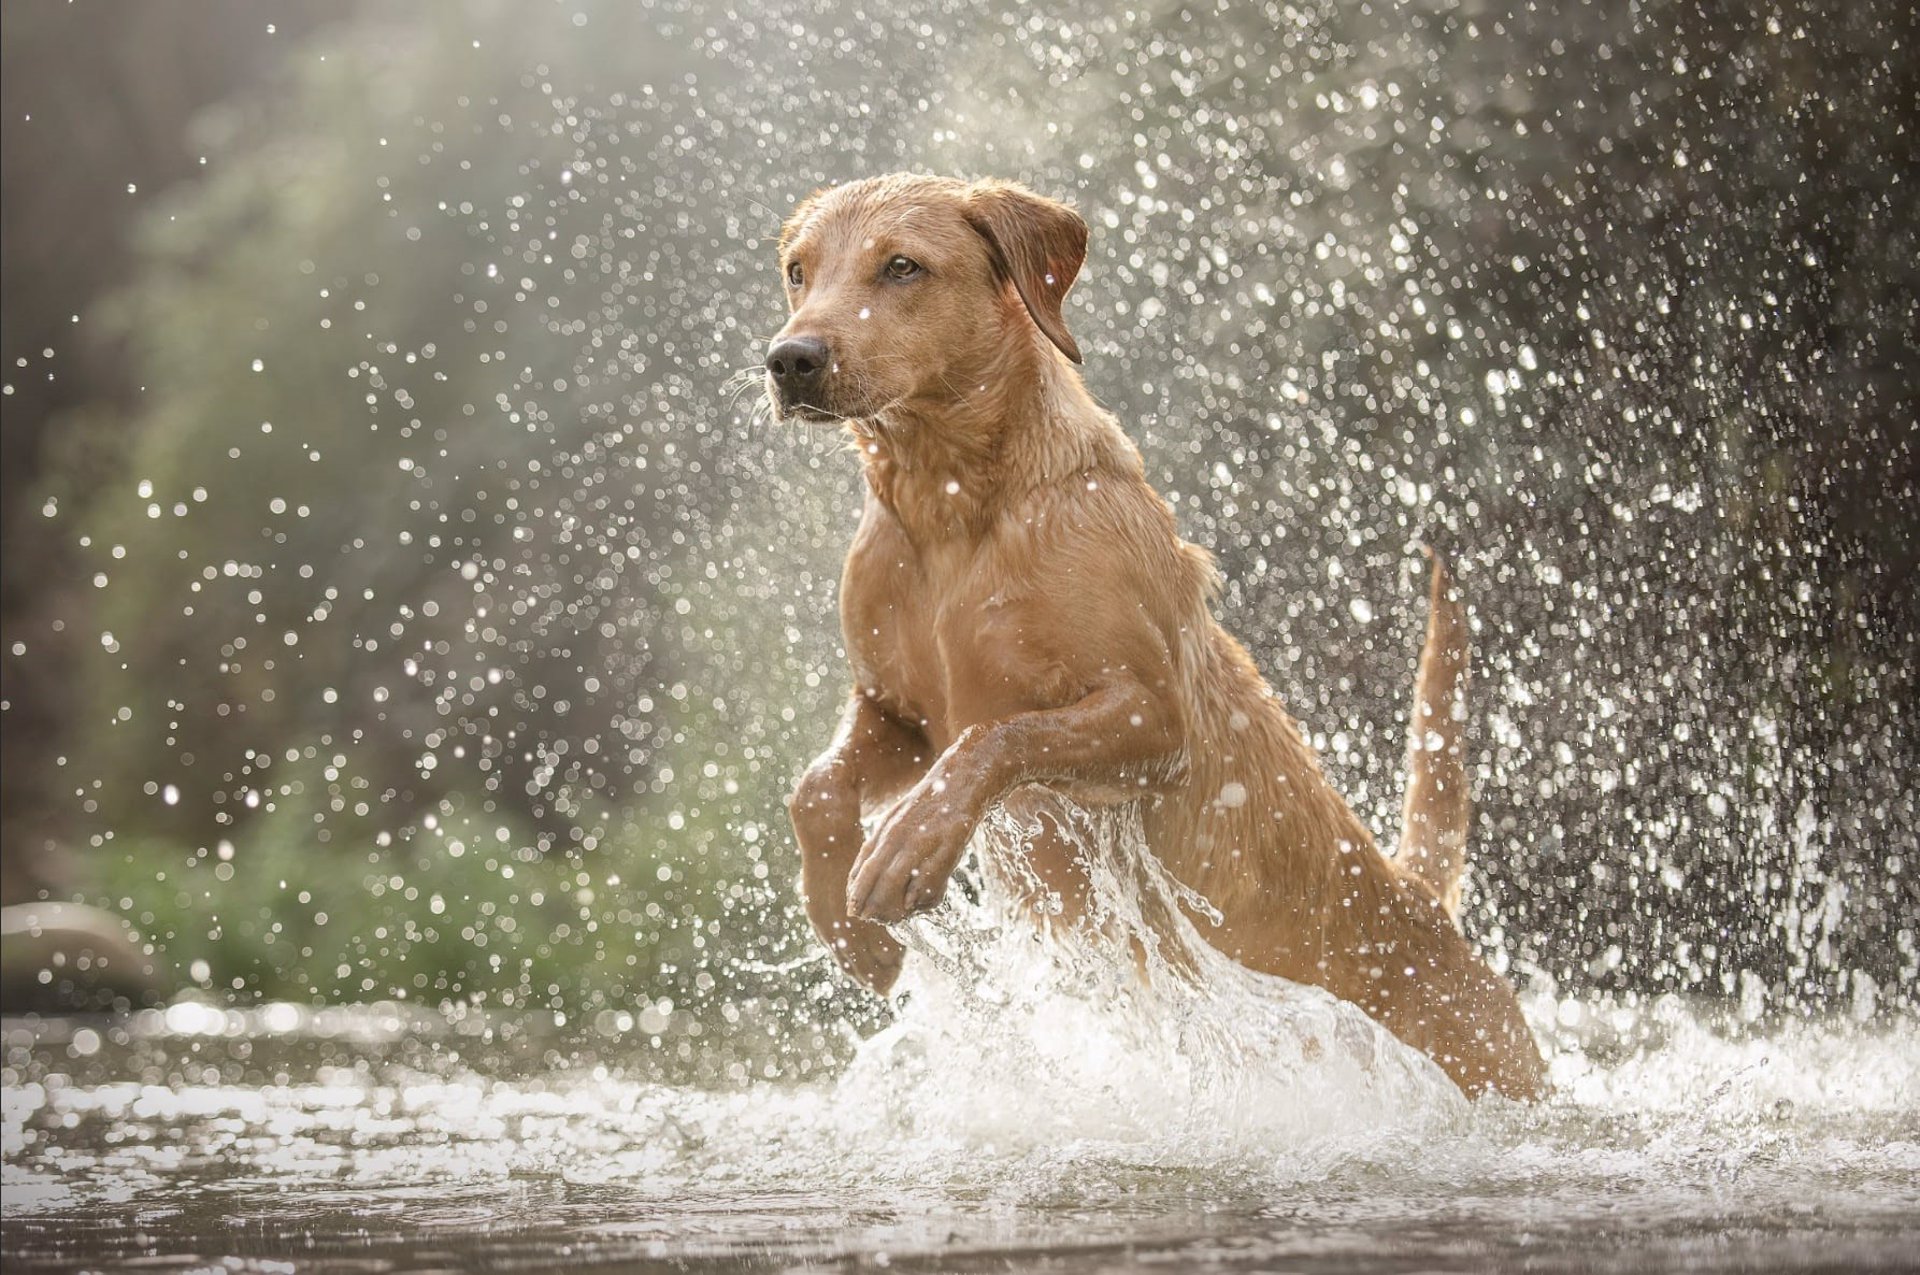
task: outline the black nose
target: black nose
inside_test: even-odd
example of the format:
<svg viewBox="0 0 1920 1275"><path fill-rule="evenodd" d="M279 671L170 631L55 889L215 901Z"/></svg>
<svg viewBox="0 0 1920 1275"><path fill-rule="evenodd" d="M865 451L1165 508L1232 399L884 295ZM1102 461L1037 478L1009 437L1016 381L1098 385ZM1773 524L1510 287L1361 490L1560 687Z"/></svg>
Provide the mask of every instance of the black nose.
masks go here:
<svg viewBox="0 0 1920 1275"><path fill-rule="evenodd" d="M782 398L791 401L806 394L823 382L829 364L830 349L824 340L810 336L790 336L776 341L770 348L765 363Z"/></svg>

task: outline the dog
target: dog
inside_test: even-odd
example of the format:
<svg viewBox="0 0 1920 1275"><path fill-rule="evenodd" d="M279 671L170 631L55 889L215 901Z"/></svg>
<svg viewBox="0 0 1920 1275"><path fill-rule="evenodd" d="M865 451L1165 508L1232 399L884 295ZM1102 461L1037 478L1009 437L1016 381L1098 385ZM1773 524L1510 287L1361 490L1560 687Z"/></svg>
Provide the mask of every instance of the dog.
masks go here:
<svg viewBox="0 0 1920 1275"><path fill-rule="evenodd" d="M1403 839L1390 860L1324 775L1315 753L1243 648L1211 615L1219 578L1209 554L1179 539L1170 507L1147 482L1138 449L1086 389L1061 305L1086 258L1088 227L1071 208L1012 182L897 174L824 189L803 200L783 227L778 252L791 314L765 353L766 390L778 418L840 425L859 454L867 484L863 513L845 564L839 605L854 689L831 744L802 775L788 804L801 856L800 887L809 921L848 974L883 995L899 973L904 949L887 927L940 901L979 821L998 803L1035 829L1024 849L1036 921L1072 925L1088 905L1089 880L1058 810L1136 802L1147 843L1168 871L1219 914L1198 928L1225 954L1256 970L1330 990L1433 1059L1463 1091L1532 1099L1545 1089L1545 1067L1510 985L1478 959L1456 925L1470 811L1461 741L1468 626L1442 559L1433 557L1428 631L1417 676Z"/></svg>

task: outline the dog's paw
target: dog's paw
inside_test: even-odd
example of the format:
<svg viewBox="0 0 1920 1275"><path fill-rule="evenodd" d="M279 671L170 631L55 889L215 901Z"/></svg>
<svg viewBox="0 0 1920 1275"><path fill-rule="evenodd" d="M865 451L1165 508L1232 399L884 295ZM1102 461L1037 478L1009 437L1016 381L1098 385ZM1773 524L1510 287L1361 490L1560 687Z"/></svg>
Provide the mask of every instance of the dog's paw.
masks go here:
<svg viewBox="0 0 1920 1275"><path fill-rule="evenodd" d="M846 878L844 868L836 880L829 871L825 881L807 879L803 873L801 892L809 922L840 968L863 986L883 997L890 991L900 972L905 949L883 925L846 914Z"/></svg>
<svg viewBox="0 0 1920 1275"><path fill-rule="evenodd" d="M855 917L884 924L896 923L939 903L971 837L972 822L936 789L928 788L915 793L895 808L864 847L851 872L847 892L848 912Z"/></svg>
<svg viewBox="0 0 1920 1275"><path fill-rule="evenodd" d="M835 923L821 936L840 968L861 985L880 996L887 996L900 974L904 957L904 947L884 926L870 921L850 918Z"/></svg>

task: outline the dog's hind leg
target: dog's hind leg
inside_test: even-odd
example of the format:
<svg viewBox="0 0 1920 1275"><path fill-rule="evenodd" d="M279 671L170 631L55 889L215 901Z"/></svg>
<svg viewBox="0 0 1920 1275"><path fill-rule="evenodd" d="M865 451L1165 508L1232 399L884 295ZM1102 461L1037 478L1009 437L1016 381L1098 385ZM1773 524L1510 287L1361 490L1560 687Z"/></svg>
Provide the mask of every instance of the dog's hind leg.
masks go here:
<svg viewBox="0 0 1920 1275"><path fill-rule="evenodd" d="M1448 569L1439 553L1423 545L1433 565L1427 636L1419 662L1410 728L1409 770L1400 843L1393 863L1402 876L1425 887L1458 924L1471 808L1464 763L1464 729L1469 637L1465 613L1455 593Z"/></svg>

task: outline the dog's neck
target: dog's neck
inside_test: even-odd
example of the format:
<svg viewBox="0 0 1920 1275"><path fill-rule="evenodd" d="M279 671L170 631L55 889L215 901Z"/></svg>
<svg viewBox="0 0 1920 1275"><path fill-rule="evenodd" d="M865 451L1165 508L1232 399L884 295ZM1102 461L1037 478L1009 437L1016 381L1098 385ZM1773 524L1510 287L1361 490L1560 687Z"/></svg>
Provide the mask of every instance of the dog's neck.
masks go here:
<svg viewBox="0 0 1920 1275"><path fill-rule="evenodd" d="M1138 454L1110 416L1096 405L1077 371L1035 332L1033 342L1013 344L1015 348L973 378L967 390L931 400L911 399L847 424L872 496L894 516L913 543L921 547L984 536L1005 507L1036 487L1122 467L1138 473Z"/></svg>

